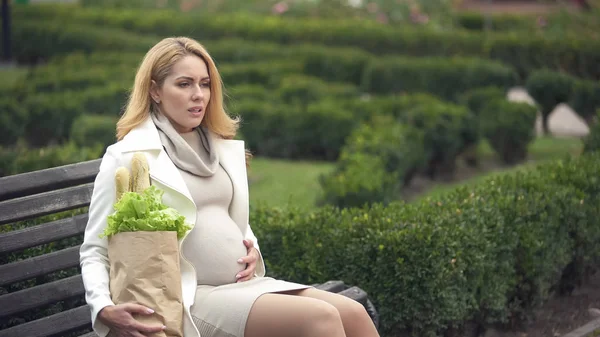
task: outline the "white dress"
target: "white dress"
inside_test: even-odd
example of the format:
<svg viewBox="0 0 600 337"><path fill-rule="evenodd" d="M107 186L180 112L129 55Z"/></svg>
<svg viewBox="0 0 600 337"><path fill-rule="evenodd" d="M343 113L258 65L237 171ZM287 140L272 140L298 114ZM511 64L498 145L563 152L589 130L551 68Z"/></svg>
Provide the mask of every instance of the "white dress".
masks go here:
<svg viewBox="0 0 600 337"><path fill-rule="evenodd" d="M192 317L199 330L202 337L244 337L245 324L253 304L262 294L310 288L310 286L279 280L268 277L255 277L249 281L236 283L236 274L245 269L245 265L238 263L238 259L247 255L247 250L243 243L244 236L241 230L229 215L228 210L233 194L233 187L229 176L219 163L213 159L203 145L199 133L195 131L180 135L194 150L205 166L202 170L202 176L181 170L180 171L197 207L197 221L193 230L189 233L183 246L183 254L196 269L198 285L194 304L191 308Z"/></svg>

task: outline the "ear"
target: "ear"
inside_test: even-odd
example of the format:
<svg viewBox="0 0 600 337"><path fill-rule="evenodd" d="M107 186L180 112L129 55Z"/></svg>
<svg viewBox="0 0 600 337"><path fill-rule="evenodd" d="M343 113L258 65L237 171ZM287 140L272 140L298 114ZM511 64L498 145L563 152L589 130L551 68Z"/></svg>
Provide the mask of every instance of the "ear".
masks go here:
<svg viewBox="0 0 600 337"><path fill-rule="evenodd" d="M160 96L160 92L159 87L155 81L153 79L151 84L150 91L150 95L152 99L155 103L159 104L161 100Z"/></svg>

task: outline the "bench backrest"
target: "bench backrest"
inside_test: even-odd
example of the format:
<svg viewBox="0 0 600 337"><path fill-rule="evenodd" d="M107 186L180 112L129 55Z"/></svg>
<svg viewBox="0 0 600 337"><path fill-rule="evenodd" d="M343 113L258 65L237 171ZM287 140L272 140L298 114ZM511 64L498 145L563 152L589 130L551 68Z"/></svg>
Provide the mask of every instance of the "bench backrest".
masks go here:
<svg viewBox="0 0 600 337"><path fill-rule="evenodd" d="M101 159L0 178L0 337L9 336L25 336L29 337L58 335L62 336L69 332L81 330L90 330L90 311L83 299L84 289L79 269L79 248L80 240L71 240L75 245L68 247L51 247L58 241L79 236L84 232L87 220L85 209L89 204L92 192L93 182L98 172ZM83 208L79 215L63 217L57 216L57 220L46 222L40 221L40 217ZM52 310L52 306L62 301L69 301L70 306L80 305L65 311L58 309ZM77 273L68 273L66 278L55 272L62 271L77 268ZM39 317L42 308L50 308L45 312L60 311L45 317ZM35 256L15 261L15 253L22 254ZM41 254L31 247L41 247Z"/></svg>

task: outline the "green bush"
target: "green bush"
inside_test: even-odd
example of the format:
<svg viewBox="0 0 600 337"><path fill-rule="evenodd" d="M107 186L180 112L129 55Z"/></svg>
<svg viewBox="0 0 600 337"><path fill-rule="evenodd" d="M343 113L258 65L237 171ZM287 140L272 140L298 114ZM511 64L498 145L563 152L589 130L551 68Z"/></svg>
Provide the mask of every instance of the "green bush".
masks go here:
<svg viewBox="0 0 600 337"><path fill-rule="evenodd" d="M332 82L348 82L356 85L360 85L362 80L363 74L365 69L374 56L362 50L355 48L319 48L313 47L310 54L305 57L304 65L304 69L307 74L319 77Z"/></svg>
<svg viewBox="0 0 600 337"><path fill-rule="evenodd" d="M25 138L30 145L35 147L39 147L54 143L58 143L66 140L69 135L73 121L83 112L79 103L75 100L70 92L62 92L43 95L32 95L27 97L23 104L24 108L29 114L29 118L25 126Z"/></svg>
<svg viewBox="0 0 600 337"><path fill-rule="evenodd" d="M273 101L277 99L277 95L273 92L266 89L262 86L257 84L243 84L239 85L225 87L226 91L224 96L225 104L233 110L236 110L237 104L241 102L248 101L259 101L268 102Z"/></svg>
<svg viewBox="0 0 600 337"><path fill-rule="evenodd" d="M16 85L23 89L26 95L32 95L50 92L73 91L82 91L89 88L94 87L104 86L111 83L132 83L135 75L135 70L133 66L125 64L121 65L113 64L107 66L103 65L97 65L90 62L80 66L66 64L38 67L32 69L26 76L18 81Z"/></svg>
<svg viewBox="0 0 600 337"><path fill-rule="evenodd" d="M284 60L286 61L272 62L244 63L238 64L229 64L220 66L219 71L225 85L233 85L252 84L261 85L266 88L276 88L283 77L292 74L296 74L301 70L302 66L301 62L290 60Z"/></svg>
<svg viewBox="0 0 600 337"><path fill-rule="evenodd" d="M450 31L383 25L369 20L339 19L296 19L288 17L262 16L245 13L233 13L219 14L200 12L183 13L167 10L148 11L113 9L114 10L75 7L62 5L47 6L14 6L15 31L22 30L17 23L27 21L52 19L64 26L66 20L72 24L82 24L124 29L130 32L160 36L189 35L202 41L232 37L253 41L267 41L291 45L305 42L333 46L354 46L375 54L401 54L415 56L468 56L494 59L515 68L521 77L525 79L532 70L546 68L565 71L578 77L596 79L600 78L600 72L596 66L600 61L600 43L587 39L583 36L570 38L541 36L534 34L527 35L510 32L489 34L485 32ZM118 45L132 34L127 32L110 44ZM143 42L139 40L127 45L126 50L142 46ZM175 24L171 18L175 15L179 18ZM202 22L203 29L198 29L198 22Z"/></svg>
<svg viewBox="0 0 600 337"><path fill-rule="evenodd" d="M600 151L600 122L596 122L593 126L590 127L590 132L584 140L584 152L589 152ZM596 115L599 121L600 119L600 109L598 109Z"/></svg>
<svg viewBox="0 0 600 337"><path fill-rule="evenodd" d="M277 93L283 102L290 104L301 106L306 106L311 103L317 101L327 98L336 98L341 100L358 97L358 89L354 86L350 84L336 83L328 83L318 78L304 75L296 74L298 75L290 75L282 78L277 89Z"/></svg>
<svg viewBox="0 0 600 337"><path fill-rule="evenodd" d="M400 192L402 177L398 176L400 172L388 172L385 168L385 164L384 159L375 155L364 152L342 152L339 159L338 166L333 174L326 176L320 176L319 181L323 191L323 195L317 204L331 204L342 207L362 206L360 205L376 202L381 202L388 203L396 199Z"/></svg>
<svg viewBox="0 0 600 337"><path fill-rule="evenodd" d="M72 141L61 145L55 145L39 148L31 148L21 144L11 147L0 147L0 176L5 176L49 168L100 158L102 151L102 146L88 147L81 147L77 146Z"/></svg>
<svg viewBox="0 0 600 337"><path fill-rule="evenodd" d="M320 203L327 203L342 207L359 206L365 203L380 202L388 202L396 199L401 188L412 180L413 176L424 167L428 156L426 148L424 147L423 132L412 127L398 123L391 115L374 115L369 122L361 125L351 133L342 149L335 171L328 175L320 177L320 182L324 192Z"/></svg>
<svg viewBox="0 0 600 337"><path fill-rule="evenodd" d="M27 96L23 103L24 109L30 114L25 127L24 135L29 144L37 147L65 141L71 133L73 121L82 114L101 114L114 116L118 115L125 103L127 91L117 84L108 84L104 87L94 87L81 91L67 91Z"/></svg>
<svg viewBox="0 0 600 337"><path fill-rule="evenodd" d="M305 111L301 110L297 110L293 120L289 120L291 125L288 136L291 140L296 152L296 156L303 158L316 159L334 161L339 157L340 151L344 144L346 139L361 121L341 107L334 98L315 102L308 105Z"/></svg>
<svg viewBox="0 0 600 337"><path fill-rule="evenodd" d="M71 131L69 139L74 142L77 146L84 147L94 147L98 145L102 145L103 149L116 142L116 124L118 120L118 116L107 116L103 115L83 114L74 121Z"/></svg>
<svg viewBox="0 0 600 337"><path fill-rule="evenodd" d="M471 113L470 120L466 123L464 133L463 131L464 147L462 153L468 165L475 166L478 164L477 148L482 135L481 134L481 111L484 109L485 105L492 101L505 98L505 90L497 87L483 87L470 90L461 95L459 99L460 103L468 107Z"/></svg>
<svg viewBox="0 0 600 337"><path fill-rule="evenodd" d="M488 103L500 99L506 99L506 91L501 88L497 87L489 86L491 87L485 87L473 89L466 92L462 95L460 99L460 103L467 106L472 112L478 116L482 113L481 112Z"/></svg>
<svg viewBox="0 0 600 337"><path fill-rule="evenodd" d="M595 111L600 108L600 83L592 81L576 80L573 86L571 97L569 101L570 105L575 111L580 116L585 120L588 126L592 126L594 122Z"/></svg>
<svg viewBox="0 0 600 337"><path fill-rule="evenodd" d="M117 50L128 51L146 51L154 44L158 42L158 38L138 35L120 29L114 28L91 26L83 22L76 24L70 23L66 24L58 18L52 21L31 18L23 20L16 20L13 30L12 48L15 58L19 63L34 64L48 59L55 56L63 55L77 51L88 53L95 51ZM28 41L23 44L19 41Z"/></svg>
<svg viewBox="0 0 600 337"><path fill-rule="evenodd" d="M493 326L529 316L564 280L563 273L576 258L590 266L596 264L594 260L581 258L598 254L591 242L598 239L600 179L593 179L600 163L600 156L594 155L542 165L530 171L490 178L477 185L462 188L436 199L429 199L417 204L392 203L386 206L376 204L363 208L317 208L310 212L298 209L253 208L250 220L261 243L269 275L306 283L323 282L330 279L342 279L347 283L360 285L375 303L381 316L381 335L440 336L452 330L460 335L465 324L471 322L484 326ZM382 167L378 166L372 185L380 181ZM376 161L357 159L356 163L369 164ZM579 241L573 238L585 239L585 233L591 234L589 240Z"/></svg>
<svg viewBox="0 0 600 337"><path fill-rule="evenodd" d="M544 133L549 133L548 124L548 119L550 114L559 103L568 102L572 89L574 83L574 79L568 75L548 70L540 70L532 73L527 80L526 84L526 88L528 92L537 103L541 110L543 126Z"/></svg>
<svg viewBox="0 0 600 337"><path fill-rule="evenodd" d="M468 90L485 86L495 86L505 89L516 84L517 80L516 72L510 68L493 61L476 59L456 58L451 59L443 58L397 58L384 58L376 59L368 65L363 78L363 89L375 93L428 92L448 100L457 100L461 94Z"/></svg>
<svg viewBox="0 0 600 337"><path fill-rule="evenodd" d="M447 102L435 101L426 104L422 104L409 107L400 117L400 121L424 131L424 137L425 147L430 155L428 161L425 172L430 177L440 176L445 177L450 176L454 173L457 157L464 148L465 142L463 138L465 131L469 126L471 115L467 108Z"/></svg>
<svg viewBox="0 0 600 337"><path fill-rule="evenodd" d="M515 164L526 159L528 146L535 137L535 123L537 115L537 109L533 106L527 103L513 102L503 99L497 99L485 105L480 115L481 131L483 135L489 142L491 146L498 154L506 164Z"/></svg>
<svg viewBox="0 0 600 337"><path fill-rule="evenodd" d="M24 135L26 124L28 120L28 111L16 101L9 97L3 96L0 100L0 146L9 146L15 144L19 138Z"/></svg>
<svg viewBox="0 0 600 337"><path fill-rule="evenodd" d="M241 117L241 124L240 131L243 135L246 146L250 151L256 155L277 158L290 158L293 154L293 150L290 145L288 124L295 113L295 108L272 102L258 99L253 99L241 100L230 106L232 113Z"/></svg>
<svg viewBox="0 0 600 337"><path fill-rule="evenodd" d="M596 174L600 168L600 153L590 153L579 159L567 158L567 159L544 165L543 169L550 182L576 189L583 194L578 203L584 207L585 214L571 217L565 212L564 222L568 227L570 238L575 241L571 261L564 271L560 282L555 288L560 292L569 293L577 286L582 286L587 279L597 271L600 260L600 252L596 249L597 243L600 239L600 229L597 219L600 202L600 180Z"/></svg>

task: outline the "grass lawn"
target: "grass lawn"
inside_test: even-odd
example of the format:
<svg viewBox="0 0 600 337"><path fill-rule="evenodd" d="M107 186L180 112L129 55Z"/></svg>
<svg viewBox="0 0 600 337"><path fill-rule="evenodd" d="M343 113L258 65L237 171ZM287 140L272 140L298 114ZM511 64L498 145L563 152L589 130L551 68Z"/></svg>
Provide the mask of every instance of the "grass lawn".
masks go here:
<svg viewBox="0 0 600 337"><path fill-rule="evenodd" d="M262 204L278 207L284 207L289 204L308 208L313 207L320 191L318 176L331 171L334 167L334 163L324 162L292 161L256 157L252 161L249 173L251 206ZM482 168L475 170L459 181L447 182L428 182L425 190L419 192L413 200L418 200L443 193L464 184L474 184L487 178L492 175L523 169L544 161L559 159L569 154L577 155L581 152L582 146L580 139L539 137L531 145L529 151L529 162L517 166L507 167L499 165L493 151L487 143L483 142L478 149L483 163Z"/></svg>
<svg viewBox="0 0 600 337"><path fill-rule="evenodd" d="M255 157L252 160L249 172L249 184L250 202L251 206L256 206L259 204L264 203L270 206L284 206L291 204L300 207L312 207L316 201L320 188L318 181L319 174L330 172L334 167L334 163L324 162L292 161L287 160L271 159Z"/></svg>

